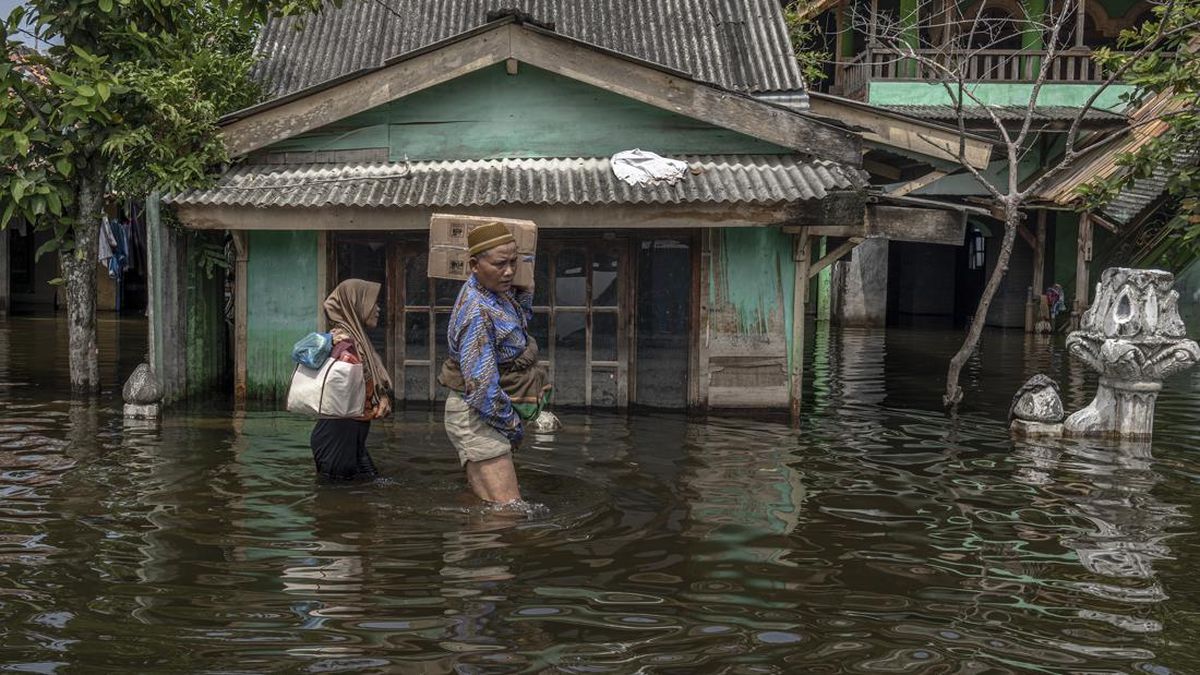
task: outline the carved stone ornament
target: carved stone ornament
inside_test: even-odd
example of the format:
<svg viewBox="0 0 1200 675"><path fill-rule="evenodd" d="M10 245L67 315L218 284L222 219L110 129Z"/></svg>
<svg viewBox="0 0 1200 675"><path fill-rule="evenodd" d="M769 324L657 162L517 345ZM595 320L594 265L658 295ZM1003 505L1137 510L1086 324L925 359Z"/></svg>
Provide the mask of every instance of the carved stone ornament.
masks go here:
<svg viewBox="0 0 1200 675"><path fill-rule="evenodd" d="M134 419L154 419L159 417L161 394L154 372L147 363L141 363L127 380L123 387L124 409L124 417Z"/></svg>
<svg viewBox="0 0 1200 675"><path fill-rule="evenodd" d="M1081 328L1067 336L1068 351L1101 375L1096 397L1087 407L1071 415L1065 422L1065 432L1072 436L1148 437L1152 434L1155 403L1164 379L1192 367L1200 358L1200 347L1187 337L1177 306L1178 293L1173 290L1174 275L1164 271L1109 267L1102 275L1096 289L1095 302L1082 318Z"/></svg>
<svg viewBox="0 0 1200 675"><path fill-rule="evenodd" d="M1009 413L1009 419L1052 424L1061 422L1065 414L1057 383L1052 379L1040 373L1030 378L1018 391L1014 398Z"/></svg>

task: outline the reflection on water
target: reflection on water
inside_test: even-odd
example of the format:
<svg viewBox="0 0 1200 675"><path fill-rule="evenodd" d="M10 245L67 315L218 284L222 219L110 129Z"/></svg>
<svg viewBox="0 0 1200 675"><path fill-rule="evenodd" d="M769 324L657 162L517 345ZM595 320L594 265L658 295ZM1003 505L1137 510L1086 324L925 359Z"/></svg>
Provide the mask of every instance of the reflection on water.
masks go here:
<svg viewBox="0 0 1200 675"><path fill-rule="evenodd" d="M106 393L94 404L65 401L66 364L43 358L65 333L56 320L22 318L0 323L0 666L18 672L120 670L132 672L635 672L1191 672L1200 613L1199 540L1192 515L1200 466L1194 457L1199 379L1181 376L1162 395L1154 445L1010 441L1002 418L1019 383L1038 370L1056 375L1072 408L1088 402L1095 381L1065 357L1061 342L993 332L963 373L968 403L955 426L938 412L943 364L958 344L954 332L818 332L810 354L811 394L800 434L773 420L565 414L566 432L536 438L519 454L525 492L548 508L532 518L485 512L464 499L459 468L435 413L410 411L372 430L372 451L388 478L365 486L319 486L313 481L306 422L268 410L234 415L213 404L172 413L157 426L124 422L115 396L121 380L142 357L144 324L133 320L101 324Z"/></svg>

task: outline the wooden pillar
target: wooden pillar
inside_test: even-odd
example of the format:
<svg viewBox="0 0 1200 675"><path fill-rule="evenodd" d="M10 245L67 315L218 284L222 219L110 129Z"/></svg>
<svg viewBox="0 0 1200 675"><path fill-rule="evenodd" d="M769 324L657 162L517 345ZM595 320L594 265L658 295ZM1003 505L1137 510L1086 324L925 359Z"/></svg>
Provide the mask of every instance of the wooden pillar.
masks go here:
<svg viewBox="0 0 1200 675"><path fill-rule="evenodd" d="M329 286L330 271L329 256L331 233L327 231L318 231L317 236L317 275L316 322L317 330L322 332L326 331L326 318L323 303L332 289ZM390 316L384 315L389 327L392 325Z"/></svg>
<svg viewBox="0 0 1200 675"><path fill-rule="evenodd" d="M1072 329L1076 331L1079 327L1082 315L1089 306L1090 291L1089 264L1092 259L1092 247L1093 241L1090 211L1085 211L1081 214L1078 232L1075 289L1075 296L1071 321Z"/></svg>
<svg viewBox="0 0 1200 675"><path fill-rule="evenodd" d="M711 272L711 247L712 229L706 228L699 231L692 241L692 301L690 322L693 327L689 363L688 402L689 408L696 410L707 410L710 380L709 361L709 305L710 301L708 280Z"/></svg>
<svg viewBox="0 0 1200 675"><path fill-rule="evenodd" d="M247 337L248 313L248 233L240 230L231 231L235 251L234 282L234 379L235 408L244 408L247 395Z"/></svg>
<svg viewBox="0 0 1200 675"><path fill-rule="evenodd" d="M1038 211L1037 218L1031 286L1032 292L1027 307L1025 325L1026 333L1035 332L1036 323L1041 319L1041 306L1045 283L1044 274L1047 232L1046 213L1044 209Z"/></svg>
<svg viewBox="0 0 1200 675"><path fill-rule="evenodd" d="M799 425L802 395L804 346L805 342L805 321L812 254L812 241L806 230L793 236L795 269L793 291L791 325L789 396L791 421L794 427Z"/></svg>
<svg viewBox="0 0 1200 675"><path fill-rule="evenodd" d="M10 310L11 300L11 288L10 284L11 278L10 249L11 226L0 230L0 317L6 316Z"/></svg>
<svg viewBox="0 0 1200 675"><path fill-rule="evenodd" d="M1086 8L1086 4L1087 0L1078 0L1075 33L1075 47L1080 49L1084 48Z"/></svg>

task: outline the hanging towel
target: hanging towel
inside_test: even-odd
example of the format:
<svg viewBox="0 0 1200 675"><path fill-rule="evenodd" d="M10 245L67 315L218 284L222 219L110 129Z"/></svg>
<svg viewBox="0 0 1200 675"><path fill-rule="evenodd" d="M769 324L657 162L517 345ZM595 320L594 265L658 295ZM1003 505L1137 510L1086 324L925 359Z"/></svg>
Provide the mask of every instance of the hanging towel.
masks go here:
<svg viewBox="0 0 1200 675"><path fill-rule="evenodd" d="M674 185L686 175L689 166L684 162L663 157L652 152L636 149L615 153L610 160L612 171L620 179L628 184L638 186Z"/></svg>
<svg viewBox="0 0 1200 675"><path fill-rule="evenodd" d="M116 246L116 242L113 236L108 218L105 215L102 219L98 240L98 259L101 264L109 268L111 276L111 260L114 255L114 250Z"/></svg>

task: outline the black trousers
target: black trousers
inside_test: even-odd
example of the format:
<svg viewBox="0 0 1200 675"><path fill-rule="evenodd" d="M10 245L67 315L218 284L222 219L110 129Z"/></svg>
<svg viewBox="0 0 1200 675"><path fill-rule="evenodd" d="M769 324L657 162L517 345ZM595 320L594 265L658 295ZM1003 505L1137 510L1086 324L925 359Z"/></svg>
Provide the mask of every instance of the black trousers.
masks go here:
<svg viewBox="0 0 1200 675"><path fill-rule="evenodd" d="M322 419L317 422L312 431L310 442L318 475L324 479L338 481L342 480L373 479L379 474L366 448L366 441L371 422L351 419Z"/></svg>

